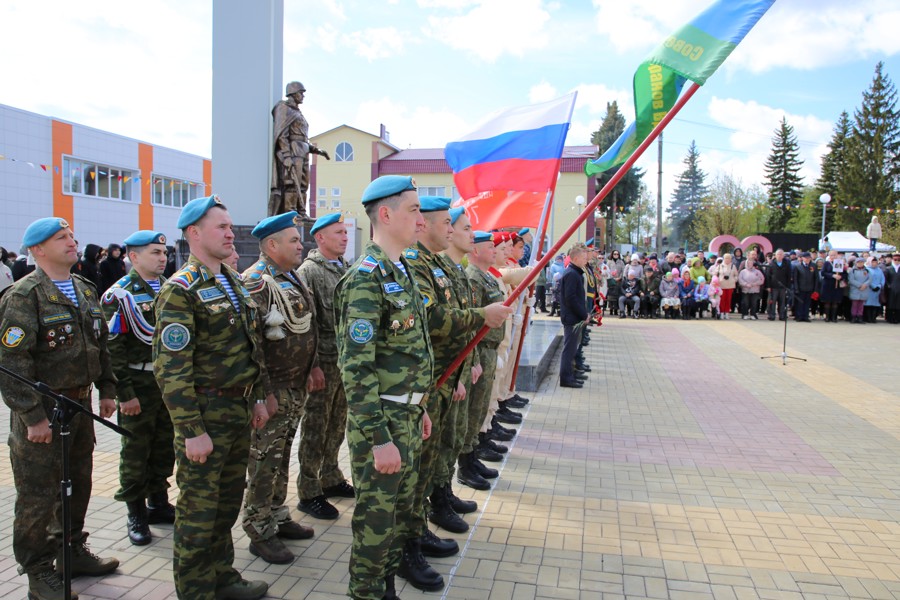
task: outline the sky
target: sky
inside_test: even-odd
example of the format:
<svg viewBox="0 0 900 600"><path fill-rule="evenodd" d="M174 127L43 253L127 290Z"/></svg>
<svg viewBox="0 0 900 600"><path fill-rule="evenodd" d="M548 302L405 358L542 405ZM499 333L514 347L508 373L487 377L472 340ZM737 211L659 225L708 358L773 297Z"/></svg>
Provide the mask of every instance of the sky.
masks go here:
<svg viewBox="0 0 900 600"><path fill-rule="evenodd" d="M632 80L635 68L662 40L711 4L705 0L284 0L284 82L299 80L308 88L303 110L314 135L344 124L378 135L382 122L399 148L443 147L499 109L548 100L577 89L579 93L566 145L587 145L606 112L608 102L615 100L629 123L633 117ZM212 0L84 0L76 4L54 0L6 0L0 4L0 103L207 157L211 155ZM814 183L835 122L843 109L854 114L880 60L894 83L900 76L900 3L894 0L779 0L664 132L663 195L668 200L691 140L696 141L708 179L727 173L749 186L764 183L763 165L782 116L794 127L800 147L805 183ZM656 146L639 162L652 195L656 196Z"/></svg>

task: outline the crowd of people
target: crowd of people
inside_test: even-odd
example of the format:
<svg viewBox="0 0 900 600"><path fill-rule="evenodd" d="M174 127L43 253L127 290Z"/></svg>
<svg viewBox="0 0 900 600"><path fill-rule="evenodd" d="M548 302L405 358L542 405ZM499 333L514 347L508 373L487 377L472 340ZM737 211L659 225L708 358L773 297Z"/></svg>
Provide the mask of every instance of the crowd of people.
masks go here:
<svg viewBox="0 0 900 600"><path fill-rule="evenodd" d="M623 256L616 250L606 254L587 245L588 259L584 267L586 294L594 315L607 314L621 318L676 319L688 320L697 318L758 320L761 314L769 320L793 318L801 323L817 319L827 322L874 323L881 319L894 324L900 322L900 253L880 254L870 251L842 253L834 250L811 252L779 249L761 256L755 248L744 255L740 248L721 254L699 252L689 256L682 252L668 252L662 259L655 254ZM547 269L543 281L551 296L549 315L561 313L562 280L570 258L559 254ZM546 310L546 302L539 302L536 311Z"/></svg>
<svg viewBox="0 0 900 600"><path fill-rule="evenodd" d="M287 541L313 538L314 530L294 520L287 502L291 449L298 436L297 509L317 519L335 520L340 515L330 498L354 498L349 597L396 600L395 575L421 590L440 591L445 581L426 559L459 553L457 540L437 537L427 522L458 534L470 528L462 516L479 510L476 502L457 497L454 483L487 491L500 474L485 463L502 461L529 400L510 390L523 316L502 303L532 270L526 265L530 232L475 232L463 208L450 209L450 198L419 197L411 177L387 176L373 180L362 197L374 234L353 266L343 259L348 232L339 213L318 218L310 229L317 247L304 259L297 212L284 213L262 220L251 234L259 240L260 259L242 274L237 272L231 218L217 196L193 200L184 207L177 224L192 254L177 270L164 234L141 230L105 250L89 243L82 252L66 220L55 217L40 219L25 229L23 256L13 256L8 285L0 297L0 364L28 378L38 378L88 409L99 395L99 416L115 419L133 435L122 438L117 499L127 506L126 535L135 547L153 542L152 525L174 524L173 573L177 596L194 600L262 598L267 583L245 580L235 568L231 529L239 518L253 554L272 564L289 564L296 558ZM62 537L57 489L61 468L61 435L50 424L54 404L17 380L0 377L0 392L11 411L10 455L17 494L13 530L13 550L34 600L59 600L64 596ZM94 422L78 414L72 423L71 575L103 576L118 569L118 560L91 552L85 522L91 487ZM451 368L462 349L484 325L491 329L462 364ZM337 452L345 439L350 451L352 485L338 466ZM174 506L167 492L173 471L180 491Z"/></svg>

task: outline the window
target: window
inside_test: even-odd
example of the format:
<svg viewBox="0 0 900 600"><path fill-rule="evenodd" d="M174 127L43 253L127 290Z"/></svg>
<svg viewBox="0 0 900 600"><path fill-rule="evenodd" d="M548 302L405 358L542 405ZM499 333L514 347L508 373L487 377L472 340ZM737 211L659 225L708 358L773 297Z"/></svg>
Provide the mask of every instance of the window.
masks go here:
<svg viewBox="0 0 900 600"><path fill-rule="evenodd" d="M328 202L324 199L318 199L317 204L318 208L325 209Z"/></svg>
<svg viewBox="0 0 900 600"><path fill-rule="evenodd" d="M353 148L348 142L342 142L337 145L335 153L335 162L348 162L353 161Z"/></svg>
<svg viewBox="0 0 900 600"><path fill-rule="evenodd" d="M340 207L340 199L333 199L331 208L334 209L339 209Z"/></svg>
<svg viewBox="0 0 900 600"><path fill-rule="evenodd" d="M446 197L446 187L442 186L421 186L417 188L418 196L435 196Z"/></svg>
<svg viewBox="0 0 900 600"><path fill-rule="evenodd" d="M152 188L153 192L152 203L159 206L182 207L190 201L197 198L202 197L205 189L205 184L185 180L153 175L152 178Z"/></svg>
<svg viewBox="0 0 900 600"><path fill-rule="evenodd" d="M340 197L341 195L341 189L336 187L334 188L332 188L332 193L331 195L335 197Z"/></svg>
<svg viewBox="0 0 900 600"><path fill-rule="evenodd" d="M65 194L75 194L131 201L133 196L132 191L135 175L134 171L67 157L63 158L63 190Z"/></svg>
<svg viewBox="0 0 900 600"><path fill-rule="evenodd" d="M327 188L321 187L317 189L317 194L319 197L323 197L327 196Z"/></svg>

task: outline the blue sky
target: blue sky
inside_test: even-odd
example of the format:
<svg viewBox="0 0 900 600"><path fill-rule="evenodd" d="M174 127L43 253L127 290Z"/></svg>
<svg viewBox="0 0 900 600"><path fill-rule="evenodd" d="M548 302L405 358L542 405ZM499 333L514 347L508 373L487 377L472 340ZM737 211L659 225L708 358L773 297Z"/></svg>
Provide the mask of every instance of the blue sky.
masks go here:
<svg viewBox="0 0 900 600"><path fill-rule="evenodd" d="M617 100L629 121L633 117L631 81L635 67L666 36L710 4L707 0L601 0L585 1L503 0L285 0L284 79L300 79L308 89L304 110L314 134L345 123L376 134L384 122L398 147L441 147L472 128L489 113L502 108L546 100L576 89L580 92L567 144L585 145L602 118L608 101ZM211 0L145 0L135 3L107 0L79 2L8 0L0 4L1 103L202 155L210 156L212 4ZM762 167L780 118L785 114L800 138L806 181L813 182L834 122L842 110L856 109L880 59L895 83L900 76L900 4L894 0L779 0L665 132L663 196L668 197L689 143L696 139L704 168L709 174L731 173L749 184L762 183ZM655 150L640 163L651 172L646 179L655 193Z"/></svg>

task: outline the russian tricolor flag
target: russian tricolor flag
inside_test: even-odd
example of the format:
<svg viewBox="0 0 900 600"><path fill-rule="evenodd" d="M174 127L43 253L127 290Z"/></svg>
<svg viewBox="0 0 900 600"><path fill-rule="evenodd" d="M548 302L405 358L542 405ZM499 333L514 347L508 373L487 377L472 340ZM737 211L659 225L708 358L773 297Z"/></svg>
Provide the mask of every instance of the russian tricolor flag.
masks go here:
<svg viewBox="0 0 900 600"><path fill-rule="evenodd" d="M473 132L446 146L445 157L454 173L454 181L461 197L466 200L482 193L496 191L545 193L554 188L577 93L572 93L548 102L503 110L487 120Z"/></svg>

